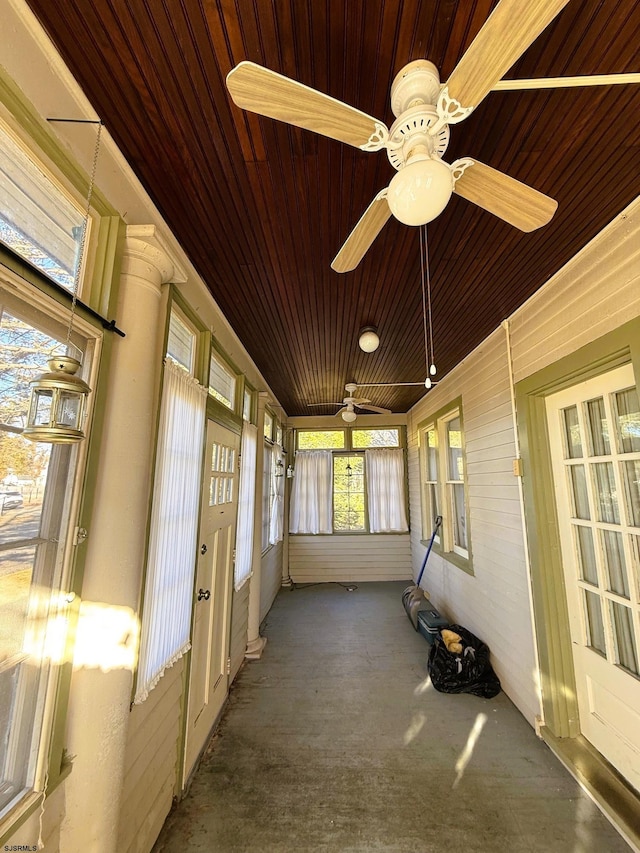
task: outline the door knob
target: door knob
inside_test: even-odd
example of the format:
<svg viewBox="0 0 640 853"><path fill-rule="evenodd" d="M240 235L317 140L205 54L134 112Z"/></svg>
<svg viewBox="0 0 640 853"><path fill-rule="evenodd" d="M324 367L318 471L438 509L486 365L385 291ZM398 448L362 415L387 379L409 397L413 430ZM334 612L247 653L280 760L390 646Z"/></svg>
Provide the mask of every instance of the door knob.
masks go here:
<svg viewBox="0 0 640 853"><path fill-rule="evenodd" d="M198 592L197 600L199 601L203 599L205 600L209 600L210 596L210 590L203 590L201 587Z"/></svg>
<svg viewBox="0 0 640 853"><path fill-rule="evenodd" d="M201 555L205 555L207 552L207 545L203 543L200 550Z"/></svg>

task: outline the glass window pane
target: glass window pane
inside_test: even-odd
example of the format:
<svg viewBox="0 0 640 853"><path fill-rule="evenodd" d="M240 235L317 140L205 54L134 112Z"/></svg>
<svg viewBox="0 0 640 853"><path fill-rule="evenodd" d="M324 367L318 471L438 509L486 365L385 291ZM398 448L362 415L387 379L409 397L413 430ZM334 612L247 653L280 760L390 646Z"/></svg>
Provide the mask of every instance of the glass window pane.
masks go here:
<svg viewBox="0 0 640 853"><path fill-rule="evenodd" d="M571 491L573 507L573 517L585 520L590 520L590 514L585 469L583 465L572 465L569 469L570 480L571 484Z"/></svg>
<svg viewBox="0 0 640 853"><path fill-rule="evenodd" d="M83 210L64 194L56 183L47 176L43 168L28 155L4 125L0 122L0 157L3 167L0 171L0 241L60 285L71 291L73 287L84 215Z"/></svg>
<svg viewBox="0 0 640 853"><path fill-rule="evenodd" d="M567 452L567 458L581 458L583 455L577 407L573 406L563 410L564 428Z"/></svg>
<svg viewBox="0 0 640 853"><path fill-rule="evenodd" d="M587 402L587 410L592 452L593 455L598 456L610 455L611 451L608 430L608 424L605 411L603 398L598 398Z"/></svg>
<svg viewBox="0 0 640 853"><path fill-rule="evenodd" d="M580 567L581 572L580 575L583 580L597 587L598 580L592 528L576 525L575 528L577 536Z"/></svg>
<svg viewBox="0 0 640 853"><path fill-rule="evenodd" d="M636 535L630 535L631 551L631 572L633 587L633 593L634 601L637 602L640 600L640 536Z"/></svg>
<svg viewBox="0 0 640 853"><path fill-rule="evenodd" d="M225 366L216 353L212 352L210 360L209 383L208 393L228 408L233 410L235 406L235 399L237 379L235 375Z"/></svg>
<svg viewBox="0 0 640 853"><path fill-rule="evenodd" d="M640 528L640 460L625 462L623 467L625 478L625 482L628 501L628 514L632 525Z"/></svg>
<svg viewBox="0 0 640 853"><path fill-rule="evenodd" d="M399 447L399 429L354 429L351 431L352 447L362 449L372 447Z"/></svg>
<svg viewBox="0 0 640 853"><path fill-rule="evenodd" d="M426 451L427 457L426 461L427 475L427 480L433 482L437 482L438 478L437 461L437 432L435 429L427 430L426 439L427 437Z"/></svg>
<svg viewBox="0 0 640 853"><path fill-rule="evenodd" d="M243 399L243 419L250 422L252 413L252 396L251 392L247 389L245 389Z"/></svg>
<svg viewBox="0 0 640 853"><path fill-rule="evenodd" d="M595 474L595 484L597 491L598 513L598 521L616 524L620 524L620 518L618 500L615 484L613 464L609 462L604 463L597 463L592 466Z"/></svg>
<svg viewBox="0 0 640 853"><path fill-rule="evenodd" d="M454 517L454 543L467 551L466 515L465 506L464 484L455 484L453 487Z"/></svg>
<svg viewBox="0 0 640 853"><path fill-rule="evenodd" d="M344 430L322 430L304 431L302 430L298 432L298 448L302 450L315 449L344 449L345 445L345 434Z"/></svg>
<svg viewBox="0 0 640 853"><path fill-rule="evenodd" d="M264 432L263 430L264 437L271 440L273 437L273 417L267 412L265 412L264 419Z"/></svg>
<svg viewBox="0 0 640 853"><path fill-rule="evenodd" d="M603 618L600 598L597 594L584 590L584 595L588 636L587 645L606 656L606 650Z"/></svg>
<svg viewBox="0 0 640 853"><path fill-rule="evenodd" d="M633 618L631 609L615 602L610 602L612 620L614 631L614 638L616 661L620 666L636 675L639 674Z"/></svg>
<svg viewBox="0 0 640 853"><path fill-rule="evenodd" d="M171 312L167 348L167 355L183 367L190 373L192 373L194 360L195 346L195 332L191 329L174 308Z"/></svg>
<svg viewBox="0 0 640 853"><path fill-rule="evenodd" d="M607 570L608 584L608 589L617 594L629 599L629 589L623 545L623 538L621 533L617 531L601 530L605 566Z"/></svg>
<svg viewBox="0 0 640 853"><path fill-rule="evenodd" d="M335 456L334 461L334 493L333 498L334 530L341 531L365 531L364 456Z"/></svg>
<svg viewBox="0 0 640 853"><path fill-rule="evenodd" d="M447 423L448 472L448 480L464 480L463 466L461 425L460 418L456 417Z"/></svg>
<svg viewBox="0 0 640 853"><path fill-rule="evenodd" d="M615 395L617 414L617 427L620 449L622 453L640 452L640 407L638 391L635 387L619 392Z"/></svg>

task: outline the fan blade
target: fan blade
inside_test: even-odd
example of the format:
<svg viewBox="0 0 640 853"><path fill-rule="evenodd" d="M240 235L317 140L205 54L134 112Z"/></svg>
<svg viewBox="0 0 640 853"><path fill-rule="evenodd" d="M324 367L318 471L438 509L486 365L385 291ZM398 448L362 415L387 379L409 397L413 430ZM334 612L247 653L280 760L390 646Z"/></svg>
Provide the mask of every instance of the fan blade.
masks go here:
<svg viewBox="0 0 640 853"><path fill-rule="evenodd" d="M307 404L308 407L321 406L342 406L343 404L342 402L338 402L333 401L329 402L321 402L317 403Z"/></svg>
<svg viewBox="0 0 640 853"><path fill-rule="evenodd" d="M517 78L500 80L493 87L492 91L502 91L550 89L599 86L622 85L636 84L640 83L640 73L636 72L596 75L559 77L551 78L533 78L527 79Z"/></svg>
<svg viewBox="0 0 640 853"><path fill-rule="evenodd" d="M520 0L501 0L495 8L453 71L446 84L450 97L457 100L464 107L476 107L530 45L560 12L570 0L528 0L524 3Z"/></svg>
<svg viewBox="0 0 640 853"><path fill-rule="evenodd" d="M371 402L368 398L352 398L352 402L354 405L361 406L364 404L367 404Z"/></svg>
<svg viewBox="0 0 640 853"><path fill-rule="evenodd" d="M525 232L530 232L547 224L553 216L558 205L555 200L503 173L473 159L473 165L466 169L455 183L454 192Z"/></svg>
<svg viewBox="0 0 640 853"><path fill-rule="evenodd" d="M331 268L335 271L341 273L353 270L360 262L375 239L391 216L391 212L387 202L385 189L380 192L371 203L356 225L331 264Z"/></svg>
<svg viewBox="0 0 640 853"><path fill-rule="evenodd" d="M391 410L384 408L372 405L360 405L359 408L365 409L376 413L383 414L391 414Z"/></svg>
<svg viewBox="0 0 640 853"><path fill-rule="evenodd" d="M249 61L242 61L227 75L226 82L234 103L241 108L309 130L357 147L371 145L371 150L382 147L388 135L388 130L384 123L346 104L296 81Z"/></svg>

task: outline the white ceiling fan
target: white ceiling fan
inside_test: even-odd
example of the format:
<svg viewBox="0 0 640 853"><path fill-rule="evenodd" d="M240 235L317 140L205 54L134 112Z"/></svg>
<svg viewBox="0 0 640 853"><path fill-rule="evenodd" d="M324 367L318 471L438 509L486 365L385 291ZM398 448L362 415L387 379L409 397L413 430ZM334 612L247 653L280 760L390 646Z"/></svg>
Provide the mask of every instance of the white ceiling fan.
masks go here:
<svg viewBox="0 0 640 853"><path fill-rule="evenodd" d="M341 415L343 420L348 423L353 423L356 419L358 414L355 409L381 414L391 414L391 410L373 405L370 400L353 396L358 387L355 383L349 383L345 385L347 396L340 402L326 402L307 404L311 407L318 406L337 406L341 407L336 414L336 416Z"/></svg>
<svg viewBox="0 0 640 853"><path fill-rule="evenodd" d="M412 61L397 74L391 88L391 107L397 119L389 130L384 123L340 101L252 62L241 62L227 75L227 85L235 103L244 109L305 128L370 152L384 148L397 173L389 185L377 194L330 265L338 272L346 272L355 268L391 215L408 225L420 225L432 220L442 212L454 192L526 232L546 225L556 212L557 202L534 189L468 156L448 165L442 158L449 142L449 126L466 118L494 88L498 88L505 73L570 0L500 0L445 84L441 86L437 68L427 60ZM525 88L562 85L562 79L523 81ZM616 82L611 75L601 75L592 81L602 85ZM567 85L587 85L590 78L567 78Z"/></svg>

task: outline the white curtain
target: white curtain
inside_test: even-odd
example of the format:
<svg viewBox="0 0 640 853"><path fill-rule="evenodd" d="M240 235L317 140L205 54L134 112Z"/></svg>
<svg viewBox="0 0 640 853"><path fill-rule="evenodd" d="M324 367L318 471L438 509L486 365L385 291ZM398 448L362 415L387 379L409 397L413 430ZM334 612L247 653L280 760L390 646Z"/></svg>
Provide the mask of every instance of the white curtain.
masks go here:
<svg viewBox="0 0 640 853"><path fill-rule="evenodd" d="M283 528L284 464L281 468L276 464L279 460L282 464L282 446L277 444L273 448L273 463L271 467L271 490L272 500L270 516L270 521L269 544L275 544L283 539Z"/></svg>
<svg viewBox="0 0 640 853"><path fill-rule="evenodd" d="M365 456L370 533L406 532L408 528L405 505L405 468L402 448L376 448L366 450Z"/></svg>
<svg viewBox="0 0 640 853"><path fill-rule="evenodd" d="M243 428L241 447L239 486L239 496L236 539L236 559L234 573L234 582L237 591L252 574L253 534L254 528L257 441L257 426L245 422Z"/></svg>
<svg viewBox="0 0 640 853"><path fill-rule="evenodd" d="M307 534L332 533L332 452L328 450L310 450L308 451L297 451L295 458L295 471L291 499L290 522L290 533Z"/></svg>
<svg viewBox="0 0 640 853"><path fill-rule="evenodd" d="M189 648L201 482L203 445L207 390L181 368L167 358L165 365L157 449L146 581L144 595L135 703L142 704L168 667L172 666Z"/></svg>

